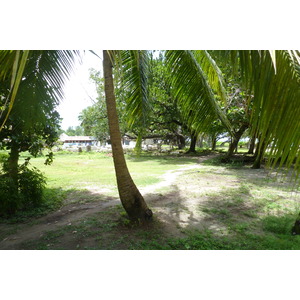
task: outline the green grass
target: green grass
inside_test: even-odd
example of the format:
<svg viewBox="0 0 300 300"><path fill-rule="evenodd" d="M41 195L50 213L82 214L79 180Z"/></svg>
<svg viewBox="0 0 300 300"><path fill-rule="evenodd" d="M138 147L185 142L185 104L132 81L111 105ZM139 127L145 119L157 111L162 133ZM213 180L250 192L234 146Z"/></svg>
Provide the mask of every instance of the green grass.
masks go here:
<svg viewBox="0 0 300 300"><path fill-rule="evenodd" d="M185 171L169 189L165 190L151 203L154 213L154 220L145 227L130 223L121 205L109 208L97 213L75 221L68 225L46 232L36 240L27 241L18 247L22 249L126 249L211 250L251 250L300 249L300 236L292 236L291 229L299 211L299 198L293 197L288 184L277 177L268 176L264 170L253 170L246 166L218 165L215 159L216 163L206 162L201 169ZM16 216L14 222L25 222L35 224L35 217L56 209L62 205L67 195L74 205L93 201L106 200L106 196L116 192L112 158L105 154L98 153L64 154L57 155L52 167L43 165L44 157L32 159L32 164L41 169L49 179L46 195L47 200L42 208ZM198 160L192 157L158 156L144 155L137 157L128 155L127 159L130 171L138 186L145 186L159 181L159 176L170 170L174 170L188 164L194 163ZM17 224L8 224L6 230L1 233L0 240L11 234L18 232L22 228ZM103 198L100 194L95 195L89 191L88 186L96 186L101 189L107 188L107 192L103 192ZM173 221L173 230L178 230L177 234L170 234L169 227ZM174 221L184 214L183 222ZM184 201L193 199L193 205L189 205Z"/></svg>
<svg viewBox="0 0 300 300"><path fill-rule="evenodd" d="M49 188L78 189L83 189L92 186L97 186L101 188L106 188L113 189L116 196L116 183L115 174L112 157L107 154L101 153L88 153L72 154L57 154L52 165L48 166L44 165L44 157L32 158L30 162L44 173L48 179L47 183ZM195 163L195 160L183 158L160 156L155 157L151 156L136 157L128 156L127 161L129 170L136 184L141 187L159 182L159 177L167 171L178 168L183 164Z"/></svg>
<svg viewBox="0 0 300 300"><path fill-rule="evenodd" d="M107 153L85 152L79 153L63 152L55 153L55 159L51 165L45 165L45 156L41 155L36 158L32 157L30 161L31 165L36 167L46 176L47 184L44 194L44 201L40 207L27 211L20 212L8 219L0 219L0 221L12 223L21 222L33 217L38 217L56 209L62 205L64 199L68 197L68 203L78 203L80 204L92 201L106 200L109 197L118 197L118 194L112 155ZM197 162L192 158L185 158L170 156L156 156L144 154L139 157L131 155L127 155L127 162L131 175L137 186L141 187L154 184L160 181L159 177L169 170L174 170L184 165ZM29 153L21 153L20 158L20 164L29 156ZM0 151L1 157L7 157L7 151ZM93 188L99 192L95 195L89 191Z"/></svg>
<svg viewBox="0 0 300 300"><path fill-rule="evenodd" d="M182 230L186 234L185 238L173 238L165 234L162 224L156 218L147 228L129 224L124 221L124 216L120 215L121 209L116 207L100 213L92 217L86 218L78 223L63 227L57 230L45 233L42 237L37 240L23 243L20 248L23 249L66 249L66 240L69 240L71 244L68 249L121 249L144 250L284 250L288 249L295 250L300 250L300 236L292 236L290 230L292 224L294 220L294 215L274 216L266 216L259 221L263 231L259 234L251 232L252 227L251 223L245 222L228 222L228 233L219 235L213 230ZM89 246L86 241L93 241ZM63 242L64 246L60 246Z"/></svg>

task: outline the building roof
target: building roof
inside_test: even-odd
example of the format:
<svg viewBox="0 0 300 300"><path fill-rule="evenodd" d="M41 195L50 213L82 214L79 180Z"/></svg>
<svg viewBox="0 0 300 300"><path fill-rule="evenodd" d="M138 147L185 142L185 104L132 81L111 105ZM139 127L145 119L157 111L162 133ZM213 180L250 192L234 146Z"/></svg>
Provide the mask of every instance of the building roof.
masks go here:
<svg viewBox="0 0 300 300"><path fill-rule="evenodd" d="M95 137L91 136L69 136L65 134L63 134L60 136L60 140L64 142L69 141L96 141L97 139Z"/></svg>

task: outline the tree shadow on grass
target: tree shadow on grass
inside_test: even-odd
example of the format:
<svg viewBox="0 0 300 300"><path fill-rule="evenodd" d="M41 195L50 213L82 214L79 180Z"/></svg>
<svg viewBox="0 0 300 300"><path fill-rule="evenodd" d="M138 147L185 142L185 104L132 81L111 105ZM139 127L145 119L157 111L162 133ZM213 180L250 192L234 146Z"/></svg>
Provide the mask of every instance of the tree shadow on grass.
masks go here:
<svg viewBox="0 0 300 300"><path fill-rule="evenodd" d="M257 202L251 194L251 190L242 186L238 188L230 188L225 195L215 193L193 202L192 206L184 194L182 195L178 186L174 186L173 190L162 197L161 201L152 201L153 208L156 213L156 218L161 222L161 236L165 236L165 249L279 249L300 249L299 241L300 237L292 237L291 230L296 215L289 211L278 214L273 213L260 213L265 210L268 203ZM152 249L156 245L150 242L146 247Z"/></svg>
<svg viewBox="0 0 300 300"><path fill-rule="evenodd" d="M204 166L221 167L225 169L224 175L231 175L236 176L240 180L257 186L264 187L269 187L273 189L289 191L300 192L299 183L295 182L294 178L289 174L287 174L283 171L270 170L264 168L256 169L252 169L251 165L238 163L236 164L220 164L219 159L221 158L217 157L212 159L204 161ZM212 168L211 173L216 173L220 174L221 173Z"/></svg>

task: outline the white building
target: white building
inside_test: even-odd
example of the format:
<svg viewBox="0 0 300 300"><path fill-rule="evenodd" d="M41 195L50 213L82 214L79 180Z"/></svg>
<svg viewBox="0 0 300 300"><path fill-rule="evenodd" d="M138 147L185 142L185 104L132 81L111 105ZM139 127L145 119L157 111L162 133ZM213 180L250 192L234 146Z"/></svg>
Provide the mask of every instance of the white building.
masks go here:
<svg viewBox="0 0 300 300"><path fill-rule="evenodd" d="M63 141L63 148L75 146L86 146L88 145L93 146L97 146L99 142L98 141L95 137L89 136L69 136L65 134L62 134L59 139L62 143Z"/></svg>

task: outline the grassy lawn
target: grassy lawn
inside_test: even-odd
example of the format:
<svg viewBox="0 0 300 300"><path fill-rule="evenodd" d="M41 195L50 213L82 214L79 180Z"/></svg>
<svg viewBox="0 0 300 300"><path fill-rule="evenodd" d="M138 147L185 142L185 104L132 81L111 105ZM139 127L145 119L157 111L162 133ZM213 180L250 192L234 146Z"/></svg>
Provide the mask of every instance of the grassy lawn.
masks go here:
<svg viewBox="0 0 300 300"><path fill-rule="evenodd" d="M56 154L53 164L49 166L44 165L44 157L33 158L30 160L31 164L43 172L48 179L48 188L79 189L86 189L92 187L104 188L112 191L114 196L117 196L115 173L113 164L113 160L110 154L100 153L70 153L68 154ZM189 158L159 156L143 156L141 157L127 156L128 167L132 177L136 184L141 187L153 184L160 181L159 177L169 170L173 170L181 167L181 166L195 163L197 159Z"/></svg>
<svg viewBox="0 0 300 300"><path fill-rule="evenodd" d="M32 164L42 170L48 178L48 198L54 199L58 194L63 203L59 208L52 207L52 212L38 218L36 212L24 219L18 219L10 224L6 222L0 223L0 249L12 248L13 249L159 249L208 250L247 249L300 249L300 236L291 235L291 228L300 209L299 186L292 186L286 178L268 173L265 169L253 170L249 165L233 164L221 164L214 158L199 163L199 157L159 156L144 155L140 157L126 156L130 171L137 185L142 188L159 182L166 172L179 172L175 180L167 186L144 195L154 214L154 218L151 223L144 225L131 224L119 202L103 208L100 203L110 203L117 195L112 158L106 153L74 153L57 155L52 166L44 166L42 157L30 160ZM4 241L11 240L11 246ZM37 232L34 238L32 232Z"/></svg>

